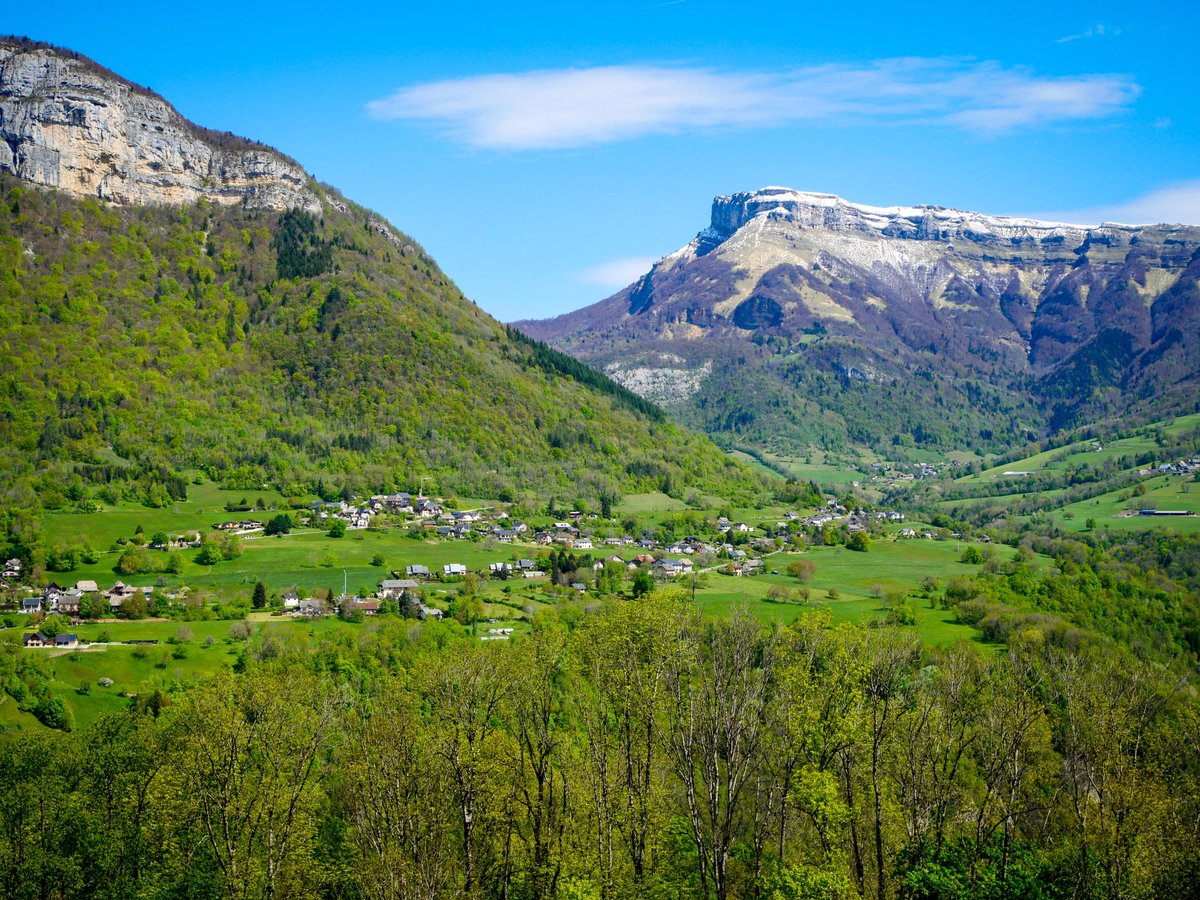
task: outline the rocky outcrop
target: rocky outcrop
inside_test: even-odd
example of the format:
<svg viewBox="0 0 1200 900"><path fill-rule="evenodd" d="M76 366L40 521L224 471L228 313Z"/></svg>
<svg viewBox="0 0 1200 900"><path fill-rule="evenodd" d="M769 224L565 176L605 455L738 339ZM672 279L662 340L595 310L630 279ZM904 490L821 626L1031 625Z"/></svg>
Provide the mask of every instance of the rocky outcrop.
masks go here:
<svg viewBox="0 0 1200 900"><path fill-rule="evenodd" d="M276 210L300 208L319 213L322 201L310 178L298 164L265 145L198 127L181 116L167 101L150 91L130 83L84 57L31 41L0 38L0 168L32 183L60 189L76 196L98 198L117 204L186 204L205 198L215 202Z"/></svg>
<svg viewBox="0 0 1200 900"><path fill-rule="evenodd" d="M697 237L703 254L759 217L766 217L794 229L818 229L833 233L853 233L909 240L976 244L990 249L1013 248L1058 256L1066 249L1098 247L1115 256L1117 251L1125 249L1144 229L1133 226L1108 223L1098 226L1058 223L1017 217L995 216L935 206L879 207L849 202L835 195L769 187L754 191L716 197L713 204L711 226Z"/></svg>

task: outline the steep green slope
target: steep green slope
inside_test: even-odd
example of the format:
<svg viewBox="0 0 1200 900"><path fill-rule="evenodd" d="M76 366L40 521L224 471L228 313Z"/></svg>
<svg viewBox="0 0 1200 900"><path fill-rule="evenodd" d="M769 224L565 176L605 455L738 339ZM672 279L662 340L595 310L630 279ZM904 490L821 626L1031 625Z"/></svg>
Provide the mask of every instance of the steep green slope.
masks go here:
<svg viewBox="0 0 1200 900"><path fill-rule="evenodd" d="M656 410L594 372L582 383L543 349L509 337L504 327L466 300L421 248L365 210L335 198L322 217L200 204L182 207L114 207L36 188L4 175L0 180L0 427L0 474L19 504L31 500L30 487L44 496L86 502L89 481L125 480L153 500L186 488L178 474L195 467L224 485L250 488L272 483L288 494L308 493L318 485L357 492L406 488L543 502L548 498L595 500L604 494L698 486L710 492L751 495L764 487L756 474L724 457L712 443L661 421Z"/></svg>

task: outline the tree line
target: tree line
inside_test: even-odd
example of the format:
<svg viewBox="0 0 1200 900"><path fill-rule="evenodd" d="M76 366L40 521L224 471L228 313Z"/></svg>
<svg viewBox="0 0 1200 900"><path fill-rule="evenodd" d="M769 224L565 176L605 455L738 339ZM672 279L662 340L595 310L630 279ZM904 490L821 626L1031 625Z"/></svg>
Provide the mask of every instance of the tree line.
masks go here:
<svg viewBox="0 0 1200 900"><path fill-rule="evenodd" d="M19 732L0 739L0 892L10 898L84 896L485 898L1184 897L1200 875L1200 704L1186 676L1106 644L1068 650L1014 633L1004 653L986 653L969 644L931 650L897 629L833 625L821 614L768 630L743 612L711 623L678 596L659 592L636 603L616 602L568 628L551 616L535 618L532 631L507 643L473 641L456 624L383 623L372 632L310 637L297 628L264 632L235 668L197 685L163 683L81 733Z"/></svg>

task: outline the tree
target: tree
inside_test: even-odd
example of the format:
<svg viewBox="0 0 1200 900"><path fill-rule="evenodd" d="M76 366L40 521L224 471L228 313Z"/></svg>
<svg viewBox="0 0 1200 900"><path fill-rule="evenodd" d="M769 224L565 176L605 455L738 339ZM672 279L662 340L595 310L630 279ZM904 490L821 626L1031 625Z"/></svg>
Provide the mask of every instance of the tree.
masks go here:
<svg viewBox="0 0 1200 900"><path fill-rule="evenodd" d="M661 723L670 658L681 650L678 638L690 609L673 596L651 595L641 605L620 604L605 616L589 619L577 633L574 647L579 659L582 678L575 683L575 705L586 740L582 764L584 784L595 807L595 853L601 884L610 885L615 877L618 855L626 857L633 880L632 896L639 896L653 864L655 840L668 787L659 776L663 763Z"/></svg>
<svg viewBox="0 0 1200 900"><path fill-rule="evenodd" d="M149 569L149 560L145 551L141 547L129 546L120 555L116 568L119 573L125 575L133 575L142 573Z"/></svg>
<svg viewBox="0 0 1200 900"><path fill-rule="evenodd" d="M435 752L434 737L422 725L419 697L392 679L382 683L378 700L371 710L361 705L347 718L345 756L338 769L347 789L344 793L351 842L357 853L351 875L364 898L434 898L456 895L453 842L429 839L431 835L449 834L454 825L454 801L447 772Z"/></svg>
<svg viewBox="0 0 1200 900"><path fill-rule="evenodd" d="M222 560L222 554L220 548L213 542L209 541L205 541L199 549L194 559L197 564L203 566L210 566L215 565Z"/></svg>
<svg viewBox="0 0 1200 900"><path fill-rule="evenodd" d="M63 616L56 614L52 614L45 617L39 625L39 630L50 638L66 631L70 626L70 622Z"/></svg>
<svg viewBox="0 0 1200 900"><path fill-rule="evenodd" d="M263 672L252 670L240 678L226 673L185 694L175 717L188 739L178 743L165 777L171 782L167 814L172 821L193 824L180 829L176 840L199 854L198 864L211 866L220 877L221 895L272 898L311 895L315 872L312 851L322 799L317 780L325 749L333 735L339 694L300 669Z"/></svg>
<svg viewBox="0 0 1200 900"><path fill-rule="evenodd" d="M328 536L332 538L340 538L345 536L347 528L347 524L345 520L336 517L330 520L330 526L328 532Z"/></svg>
<svg viewBox="0 0 1200 900"><path fill-rule="evenodd" d="M811 560L805 559L799 559L789 563L787 572L802 583L806 583L812 578L815 573L816 566Z"/></svg>
<svg viewBox="0 0 1200 900"><path fill-rule="evenodd" d="M633 577L631 591L633 598L637 599L650 593L654 587L654 582L653 577L649 570L644 568L639 568Z"/></svg>
<svg viewBox="0 0 1200 900"><path fill-rule="evenodd" d="M253 591L252 600L252 606L256 609L264 609L267 605L267 591L264 583L260 581L256 581Z"/></svg>
<svg viewBox="0 0 1200 900"><path fill-rule="evenodd" d="M369 564L376 567L383 567L385 564L385 558L383 554L377 552L372 557Z"/></svg>
<svg viewBox="0 0 1200 900"><path fill-rule="evenodd" d="M866 552L870 550L871 540L866 531L854 531L848 538L846 544L847 549L862 552Z"/></svg>
<svg viewBox="0 0 1200 900"><path fill-rule="evenodd" d="M73 726L73 717L69 709L61 698L48 696L39 701L32 711L34 715L45 727L63 731L71 731Z"/></svg>
<svg viewBox="0 0 1200 900"><path fill-rule="evenodd" d="M221 555L223 559L230 560L240 557L244 551L243 545L241 539L238 535L230 533L226 535L221 547Z"/></svg>
<svg viewBox="0 0 1200 900"><path fill-rule="evenodd" d="M480 827L499 800L499 786L496 779L500 733L499 713L512 688L513 679L505 664L504 649L474 643L437 656L422 672L423 690L429 710L431 749L445 765L455 809L457 834L463 878L461 896L474 896L479 879Z"/></svg>
<svg viewBox="0 0 1200 900"><path fill-rule="evenodd" d="M768 598L776 602L787 602L790 598L790 591L786 585L773 584L769 587L767 593Z"/></svg>
<svg viewBox="0 0 1200 900"><path fill-rule="evenodd" d="M757 620L743 607L729 619L703 628L695 618L680 636L684 651L673 660L668 675L669 694L667 747L672 769L684 788L687 816L698 853L701 895L725 900L729 892L728 865L731 852L744 827L747 810L741 799L755 780L763 760L765 711L770 694L773 642L762 637Z"/></svg>
<svg viewBox="0 0 1200 900"><path fill-rule="evenodd" d="M294 526L293 521L289 515L285 513L280 513L270 519L264 527L264 534L268 536L288 534Z"/></svg>
<svg viewBox="0 0 1200 900"><path fill-rule="evenodd" d="M170 552L165 566L163 571L169 574L182 574L185 562L182 554L177 550Z"/></svg>

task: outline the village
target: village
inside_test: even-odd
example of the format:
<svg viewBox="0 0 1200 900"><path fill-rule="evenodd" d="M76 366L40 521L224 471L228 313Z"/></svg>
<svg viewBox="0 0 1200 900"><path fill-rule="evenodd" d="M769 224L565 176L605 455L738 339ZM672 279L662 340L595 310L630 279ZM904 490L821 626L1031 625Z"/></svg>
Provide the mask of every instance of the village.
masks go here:
<svg viewBox="0 0 1200 900"><path fill-rule="evenodd" d="M771 554L840 539L904 522L904 516L896 511L849 508L832 498L818 511L785 510L777 518L752 524L723 515L698 521L695 534L666 539L653 528L628 529L632 522L603 519L597 512L565 511L535 526L496 508L453 509L440 499L396 492L356 501L316 502L294 512L300 526L331 535L384 530L405 536L414 559L394 566L369 589L331 591L296 585L274 593L266 607L275 616L309 620L333 616L357 619L391 613L414 619L439 619L448 613L447 599L463 589L464 584L524 583L581 597L647 576L657 584L709 572L737 578L766 572ZM32 577L22 559L10 559L0 574L0 588L9 605L2 612L22 614L26 628L36 629L23 635L23 647L68 650L80 645L76 634L61 629L41 630L39 625L53 615L71 628L86 623L175 616L190 603L188 584L166 586L163 579L117 579L103 586L93 577L68 583L58 577ZM270 540L272 521L243 518L212 522L209 538L197 530L152 535L146 544L155 551L201 551L209 539ZM476 563L418 561L423 547L466 542L496 558ZM487 639L505 639L513 629L489 628ZM569 569L555 557L569 553ZM5 622L11 627L20 624L10 614ZM900 536L918 536L910 528Z"/></svg>

